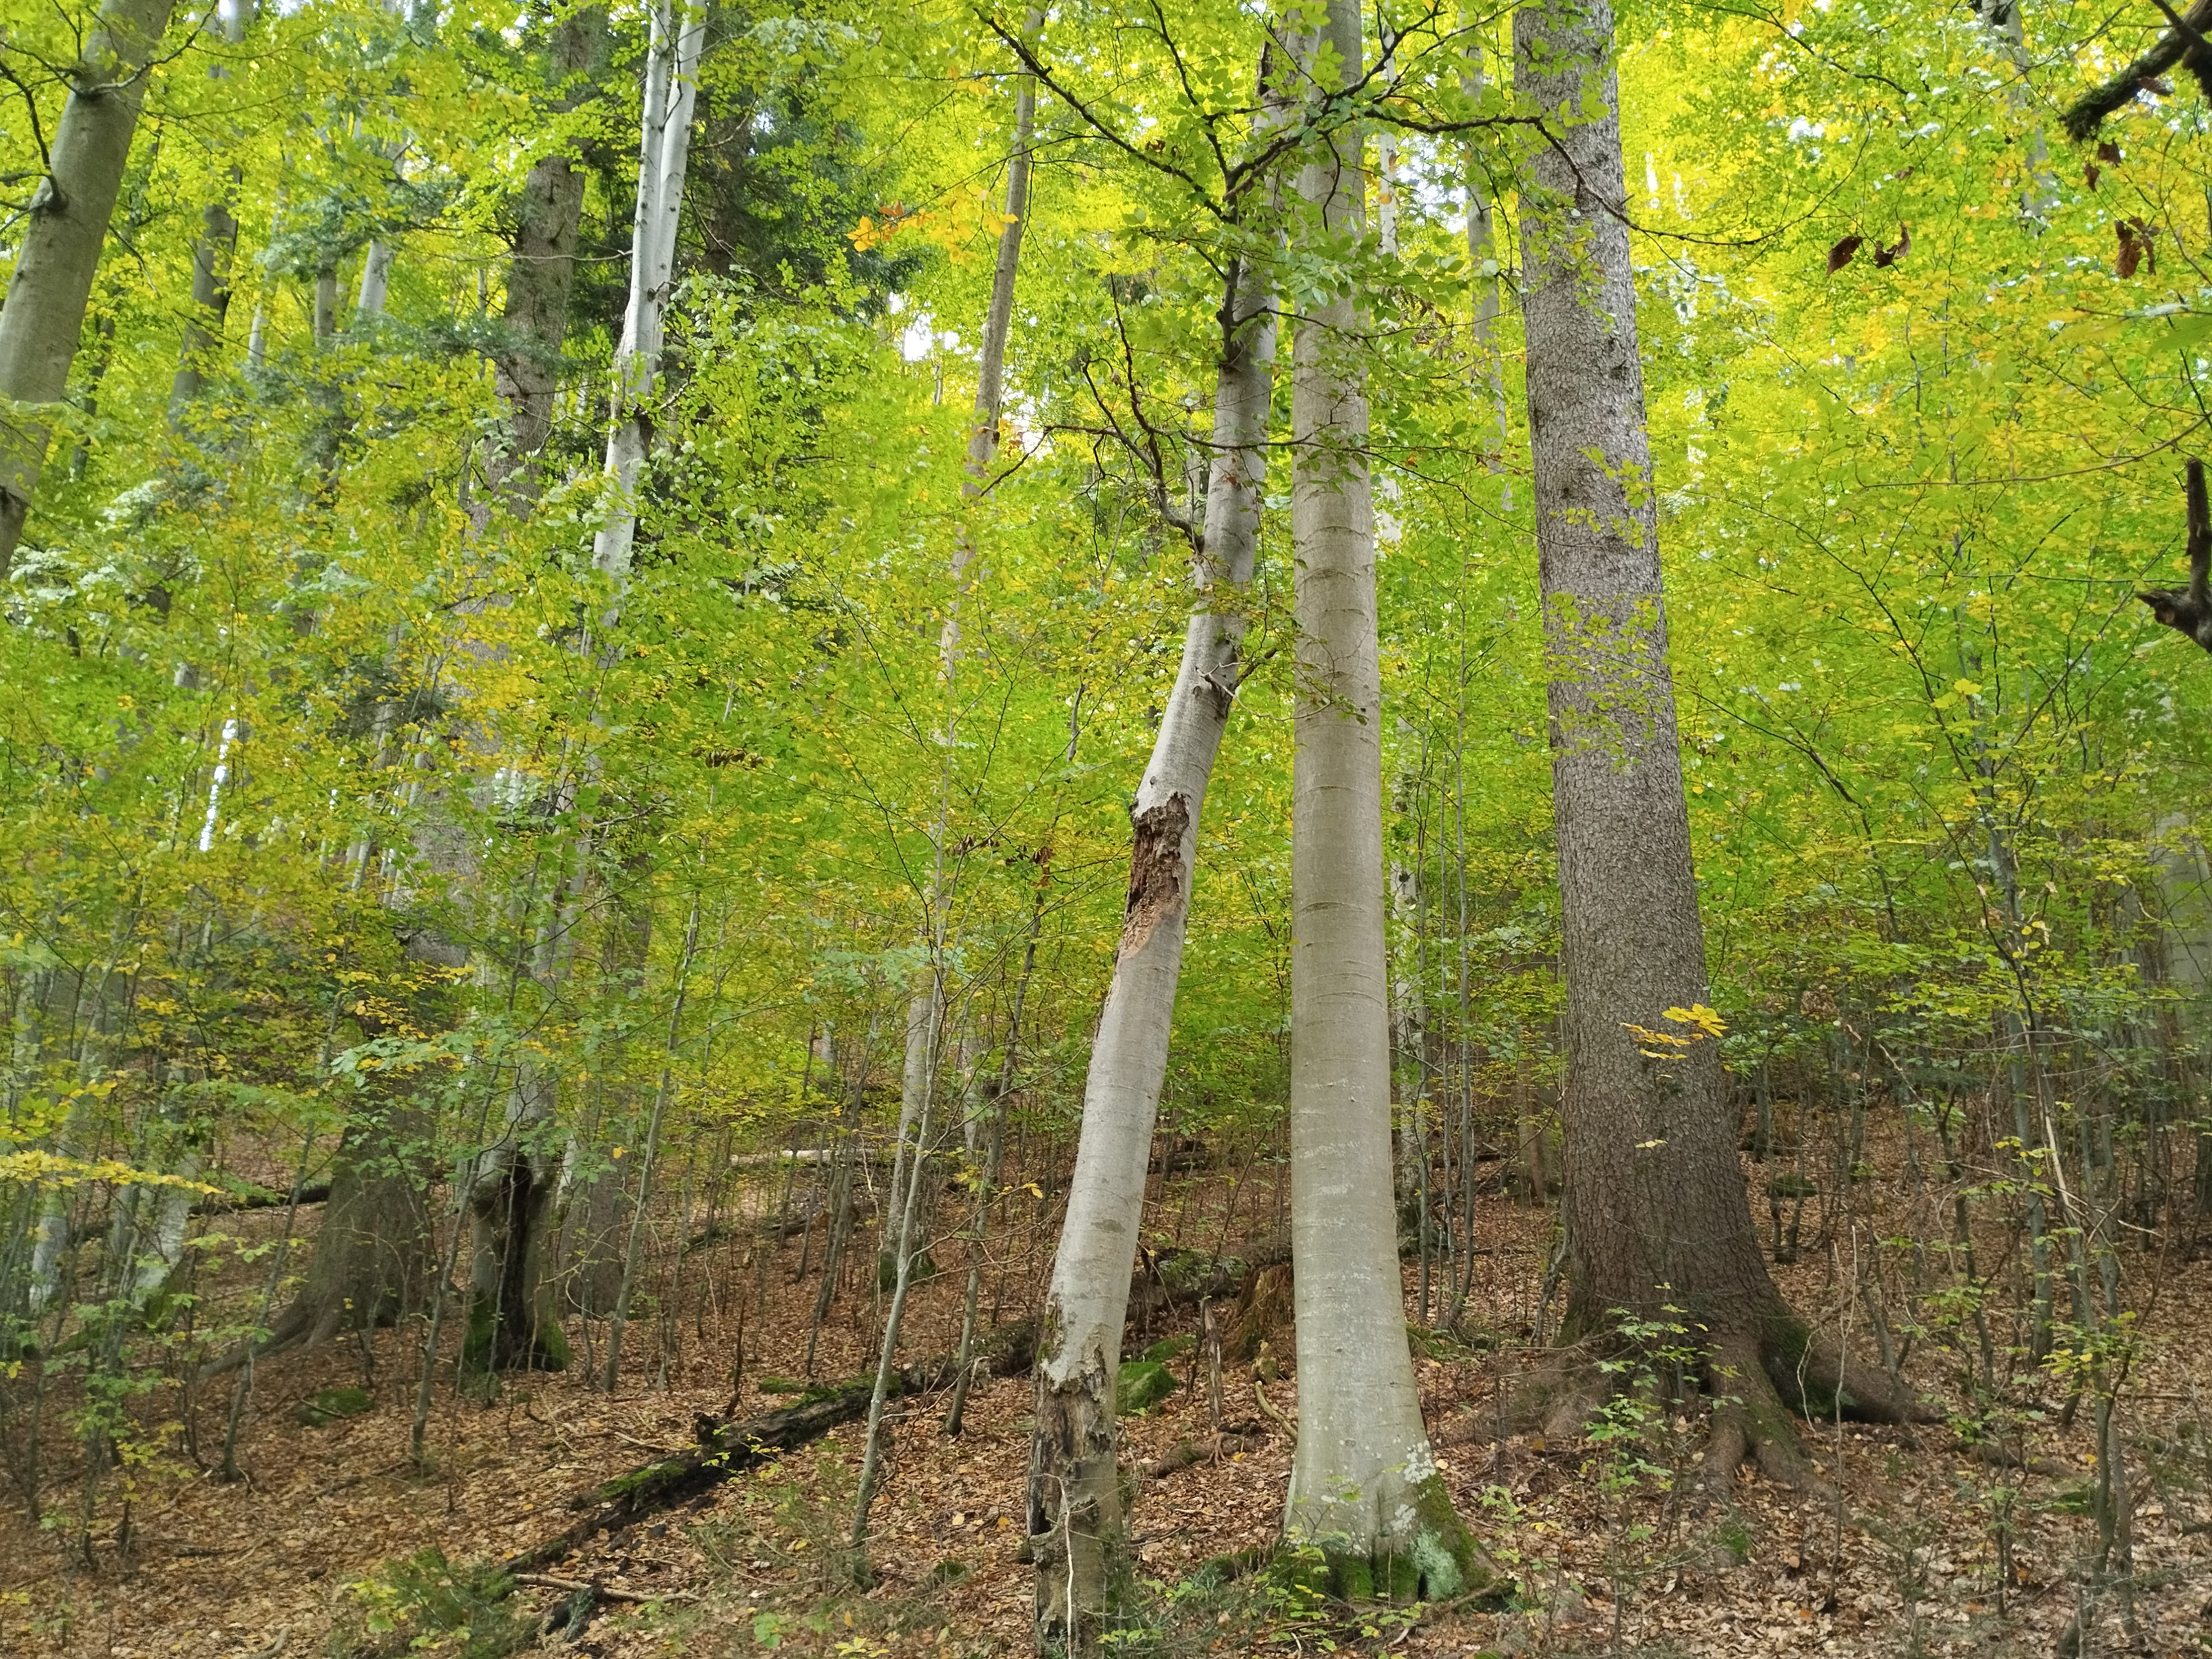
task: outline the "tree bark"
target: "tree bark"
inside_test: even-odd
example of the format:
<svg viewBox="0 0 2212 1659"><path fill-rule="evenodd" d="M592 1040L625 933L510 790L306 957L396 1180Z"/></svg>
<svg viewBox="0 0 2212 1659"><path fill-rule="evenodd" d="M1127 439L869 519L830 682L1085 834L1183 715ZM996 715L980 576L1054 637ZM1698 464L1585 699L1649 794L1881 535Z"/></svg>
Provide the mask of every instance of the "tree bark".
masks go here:
<svg viewBox="0 0 2212 1659"><path fill-rule="evenodd" d="M1035 1623L1039 1646L1060 1643L1071 1655L1094 1648L1126 1557L1127 1528L1117 1482L1115 1388L1158 1097L1164 1083L1205 795L1240 681L1244 593L1255 571L1262 500L1275 333L1272 273L1242 258L1232 264L1224 298L1206 507L1192 561L1196 605L1188 623L1178 674L1132 809L1133 853L1123 928L1091 1058L1070 1194L1042 1318L1027 1504L1036 1571Z"/></svg>
<svg viewBox="0 0 2212 1659"><path fill-rule="evenodd" d="M209 202L203 209L203 228L193 250L191 310L185 323L179 366L173 380L168 418L173 428L179 426L204 387L208 358L220 347L231 296L231 270L239 228L227 198L236 192L243 174L235 165L228 171L225 198ZM218 9L224 43L232 48L241 45L252 16L252 0L222 0ZM229 69L220 62L210 72L211 79L228 79Z"/></svg>
<svg viewBox="0 0 2212 1659"><path fill-rule="evenodd" d="M296 1343L312 1346L343 1333L386 1327L423 1307L430 1279L432 1243L425 1176L419 1150L428 1131L420 1112L406 1102L370 1102L349 1126L333 1170L329 1198L315 1239L304 1284L256 1351L262 1355Z"/></svg>
<svg viewBox="0 0 2212 1659"><path fill-rule="evenodd" d="M629 574L636 522L638 480L650 441L652 421L645 408L657 378L686 169L698 65L704 42L705 17L686 2L680 9L666 3L654 5L647 61L629 301L614 372L615 406L605 467L612 497L594 544L594 565L620 584Z"/></svg>
<svg viewBox="0 0 2212 1659"><path fill-rule="evenodd" d="M557 1182L557 1158L549 1156L544 1144L553 1115L554 1082L538 1061L522 1060L512 1093L501 1137L480 1158L468 1192L471 1254L469 1318L461 1358L464 1369L484 1373L513 1369L556 1370L565 1369L570 1356L551 1298L551 1285L544 1270L550 1212Z"/></svg>
<svg viewBox="0 0 2212 1659"><path fill-rule="evenodd" d="M47 174L37 188L0 316L0 581L6 579L44 465L53 408L64 396L148 80L148 68L166 28L174 0L108 0L85 45L84 58L69 71L71 88L49 155Z"/></svg>
<svg viewBox="0 0 2212 1659"><path fill-rule="evenodd" d="M1340 1593L1458 1596L1490 1577L1452 1505L1425 1432L1408 1348L1393 1200L1388 967L1382 810L1381 700L1372 501L1365 450L1368 420L1353 301L1342 293L1298 318L1294 349L1292 526L1298 639L1293 778L1291 1157L1299 1430L1284 1522L1288 1540L1323 1551ZM1360 234L1364 215L1360 134L1343 126L1300 172L1301 234L1314 242ZM1364 60L1357 0L1332 0L1308 60L1317 89L1356 85Z"/></svg>
<svg viewBox="0 0 2212 1659"><path fill-rule="evenodd" d="M1547 656L1568 1060L1563 1103L1569 1338L1603 1338L1620 1316L1679 1323L1702 1335L1715 1395L1721 1397L1711 1466L1723 1481L1747 1450L1775 1477L1802 1483L1808 1474L1774 1384L1802 1405L1810 1392L1842 1384L1862 1411L1893 1419L1904 1409L1884 1381L1814 1346L1772 1283L1753 1225L1717 1043L1668 1011L1692 1009L1710 995L1676 732L1626 225L1611 10L1606 0L1530 0L1515 14L1516 78L1524 102L1547 117L1547 142L1534 148L1522 196L1528 398Z"/></svg>
<svg viewBox="0 0 2212 1659"><path fill-rule="evenodd" d="M495 359L495 385L508 411L507 440L495 451L489 468L493 488L518 507L532 500L541 483L533 463L550 435L560 351L564 343L586 174L573 149L565 148L537 159L520 191L519 219L507 280L505 321L511 336ZM573 108L579 97L571 84L597 63L606 31L605 10L595 5L570 14L556 25L549 74L559 107Z"/></svg>

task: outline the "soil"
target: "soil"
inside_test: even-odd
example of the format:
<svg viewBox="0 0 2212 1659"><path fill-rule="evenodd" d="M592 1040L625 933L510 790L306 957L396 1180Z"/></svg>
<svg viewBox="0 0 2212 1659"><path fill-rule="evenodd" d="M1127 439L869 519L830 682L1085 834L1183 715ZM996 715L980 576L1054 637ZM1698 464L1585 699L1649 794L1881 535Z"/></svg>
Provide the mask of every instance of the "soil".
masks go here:
<svg viewBox="0 0 2212 1659"><path fill-rule="evenodd" d="M1403 1654L2054 1654L2085 1598L2092 1606L2085 1652L2192 1653L2212 1650L2212 1262L2146 1251L2124 1262L2143 1340L2118 1396L2133 1563L2092 1572L2099 1492L2092 1409L2067 1413L2061 1380L2020 1363L2008 1388L2027 1425L2013 1458L1970 1454L1949 1427L1809 1426L1807 1448L1828 1490L1805 1494L1743 1474L1733 1514L1700 1508L1698 1420L1662 1413L1613 1439L1497 1433L1520 1377L1542 1360L1528 1347L1555 1218L1486 1194L1480 1204L1466 1319L1417 1362L1429 1425L1463 1516L1521 1581L1515 1607L1317 1607L1260 1579L1189 1588L1208 1560L1273 1541L1290 1465L1297 1389L1285 1335L1262 1408L1250 1364L1224 1364L1219 1440L1199 1351L1170 1362L1182 1386L1124 1427L1148 1632L1130 1652L1383 1650ZM571 1523L574 1495L695 1440L695 1418L729 1407L738 1302L752 1293L743 1235L686 1258L681 1328L635 1316L623 1383L611 1396L592 1388L587 1330L571 1320L579 1363L564 1374L514 1376L489 1400L457 1393L441 1370L424 1474L407 1457L422 1324L347 1340L258 1367L235 1483L194 1465L219 1448L232 1379L214 1379L189 1403L173 1386L142 1395L143 1451L106 1483L88 1536L76 1508L82 1463L62 1425L49 1434L46 1524L0 1518L0 1652L26 1659L216 1659L385 1652L364 1622L389 1564L434 1547L453 1561L506 1561ZM698 1654L1013 1655L1029 1650L1030 1569L1017 1559L1031 1385L1018 1376L977 1387L959 1440L942 1435L943 1396L899 1401L866 1554L875 1584L862 1592L839 1571L862 1431L857 1424L543 1568L542 1577L611 1590L562 1634L489 1649L431 1635L428 1651L583 1653L610 1659ZM1922 1397L1955 1407L1975 1344L1940 1328L1943 1267L1922 1261L1923 1298L1908 1299L1911 1252L1882 1252L1882 1301L1851 1290L1884 1239L1950 1213L1945 1194L1911 1190L1901 1173L1855 1190L1856 1222L1808 1207L1799 1260L1776 1271L1798 1310L1869 1357L1869 1309L1881 1306ZM791 1403L760 1381L800 1377L815 1282L794 1280L802 1241L780 1240L748 1316L741 1417ZM1056 1216L1012 1187L1019 1213L994 1245L984 1308L1009 1322L1035 1305ZM872 1368L877 1310L861 1248L856 1269L822 1334L815 1378L842 1381ZM904 1357L948 1351L957 1338L961 1276L947 1271L910 1298ZM1156 1212L1207 1245L1236 1158L1175 1178ZM320 1389L366 1387L370 1408L312 1427L301 1411ZM539 1583L518 1588L506 1607L533 1623L575 1604L571 1589ZM1127 1352L1198 1325L1188 1306L1131 1332ZM1991 1227L1982 1261L2003 1261L2008 1237ZM1419 1315L1418 1267L1407 1262L1408 1318ZM2011 1313L1991 1310L2002 1346ZM1438 1266L1431 1314L1446 1302Z"/></svg>

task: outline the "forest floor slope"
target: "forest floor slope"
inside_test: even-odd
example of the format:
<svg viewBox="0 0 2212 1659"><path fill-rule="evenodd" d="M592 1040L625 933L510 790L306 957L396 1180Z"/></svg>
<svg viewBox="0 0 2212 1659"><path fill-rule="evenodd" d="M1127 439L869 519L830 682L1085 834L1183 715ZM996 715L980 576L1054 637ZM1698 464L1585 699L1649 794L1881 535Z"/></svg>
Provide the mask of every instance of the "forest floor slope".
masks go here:
<svg viewBox="0 0 2212 1659"><path fill-rule="evenodd" d="M477 1659L532 1651L625 1659L678 1655L1010 1655L1027 1651L1030 1570L1017 1559L1031 1391L1026 1376L992 1378L970 1397L965 1435L944 1437L942 1395L902 1400L868 1553L878 1582L865 1593L836 1581L861 1431L851 1423L538 1569L507 1597L466 1589L477 1565L514 1560L574 1523L579 1493L696 1443L697 1417L725 1410L742 1272L707 1273L662 1389L647 1319L619 1390L594 1391L586 1371L513 1377L489 1402L439 1389L427 1476L406 1458L418 1334L408 1331L280 1358L261 1369L238 1484L193 1473L180 1454L140 1473L128 1515L106 1505L89 1568L70 1553L71 1517L58 1483L44 1529L12 1513L0 1528L0 1651L27 1659L356 1659L422 1647ZM1437 1342L1417 1363L1425 1411L1462 1510L1522 1578L1521 1607L1353 1611L1311 1605L1261 1580L1191 1581L1209 1559L1269 1541L1288 1475L1296 1378L1283 1375L1256 1398L1251 1365L1223 1368L1224 1440L1216 1449L1203 1368L1188 1352L1168 1361L1182 1386L1126 1425L1148 1631L1131 1653L1389 1651L1405 1654L2053 1654L2075 1610L2097 1533L2090 1413L2062 1424L2063 1394L2039 1371L2019 1382L2027 1469L1967 1454L1950 1429L1814 1425L1808 1443L1831 1492L1809 1497L1747 1477L1732 1516L1696 1508L1697 1424L1655 1420L1632 1443L1495 1432L1520 1376L1553 1218L1491 1199L1480 1210L1467 1342ZM2122 1395L2130 1475L2133 1578L2100 1595L2087 1651L2183 1654L2212 1647L2212 1261L2144 1262L2146 1348ZM800 1374L815 1286L793 1280L799 1242L784 1241L749 1317L741 1419L793 1403L757 1383ZM1865 1297L1846 1294L1852 1248L1842 1229L1778 1273L1798 1308L1863 1346ZM872 1298L848 1295L822 1333L817 1380L849 1379L872 1364ZM915 1358L948 1350L957 1336L959 1276L948 1273L916 1292L903 1353ZM1014 1242L996 1295L1002 1322L1033 1306L1042 1261ZM1957 1355L1923 1338L1907 1369L1926 1396L1950 1401ZM363 1384L369 1408L316 1426L302 1418L319 1390ZM1130 1334L1131 1348L1195 1328L1187 1307ZM226 1389L198 1402L201 1441L219 1434ZM452 1611L425 1613L441 1570ZM1881 1222L1862 1218L1862 1251Z"/></svg>

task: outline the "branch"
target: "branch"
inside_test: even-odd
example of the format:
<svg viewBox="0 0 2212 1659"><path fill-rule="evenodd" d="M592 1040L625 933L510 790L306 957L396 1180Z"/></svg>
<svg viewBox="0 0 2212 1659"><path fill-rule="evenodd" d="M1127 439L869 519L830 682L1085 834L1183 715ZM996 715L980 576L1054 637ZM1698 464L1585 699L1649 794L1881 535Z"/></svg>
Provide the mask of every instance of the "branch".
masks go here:
<svg viewBox="0 0 2212 1659"><path fill-rule="evenodd" d="M2147 51L2101 86L2082 95L2062 117L2068 135L2076 143L2085 143L2094 135L2103 120L2133 100L2145 87L2181 62L2185 52L2204 49L2203 28L2212 25L2212 0L2195 0L2185 19L2159 0L2157 3L2173 26ZM2193 63L2191 67L2202 81L2212 68L2199 70Z"/></svg>

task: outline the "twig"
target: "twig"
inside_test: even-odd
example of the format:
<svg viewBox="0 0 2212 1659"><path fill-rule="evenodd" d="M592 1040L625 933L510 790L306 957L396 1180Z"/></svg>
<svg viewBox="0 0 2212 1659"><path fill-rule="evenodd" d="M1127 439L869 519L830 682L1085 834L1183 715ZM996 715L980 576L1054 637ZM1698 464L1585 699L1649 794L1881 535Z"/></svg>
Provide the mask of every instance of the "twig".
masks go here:
<svg viewBox="0 0 2212 1659"><path fill-rule="evenodd" d="M680 1591L641 1592L579 1580L572 1580L544 1574L525 1573L514 1575L517 1584L556 1589L573 1594L588 1593L599 1600L641 1605L653 1602L692 1602L697 1599L694 1593Z"/></svg>

